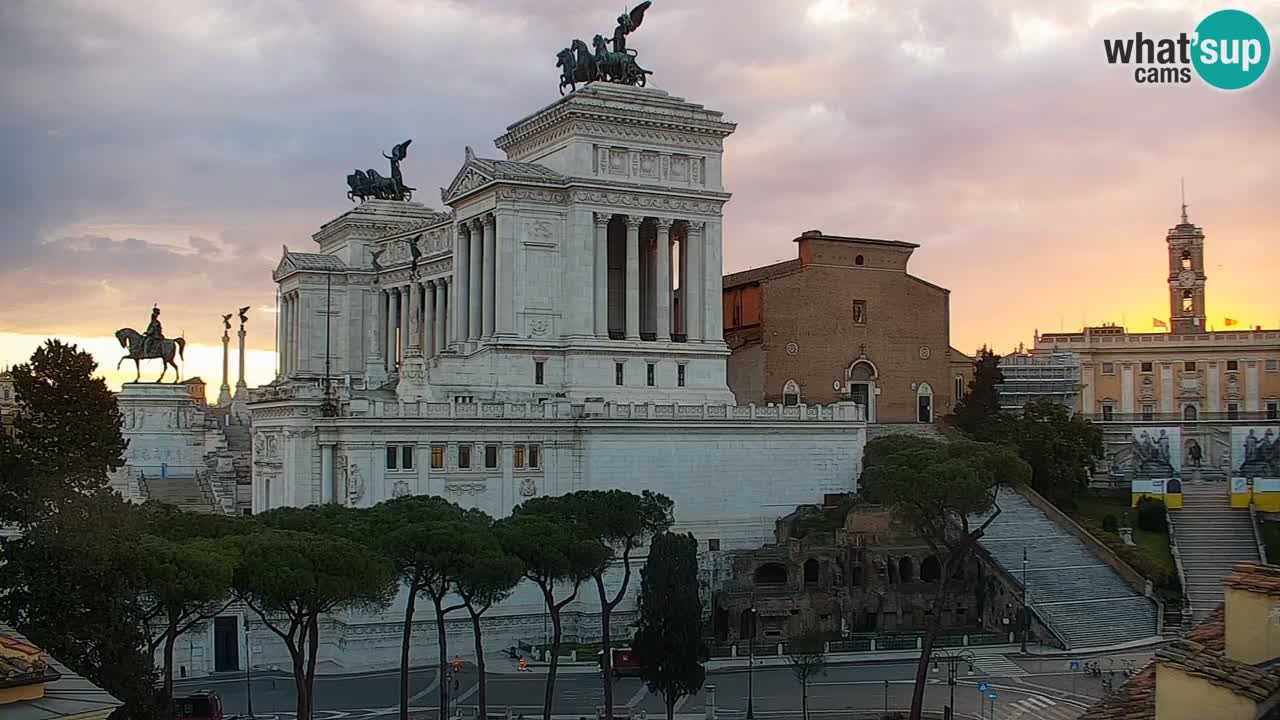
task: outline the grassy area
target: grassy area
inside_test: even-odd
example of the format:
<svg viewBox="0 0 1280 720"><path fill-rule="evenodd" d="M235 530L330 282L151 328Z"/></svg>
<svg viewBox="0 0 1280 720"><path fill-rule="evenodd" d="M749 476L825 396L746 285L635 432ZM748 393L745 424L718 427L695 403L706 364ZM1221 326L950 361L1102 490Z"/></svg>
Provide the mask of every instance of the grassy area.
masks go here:
<svg viewBox="0 0 1280 720"><path fill-rule="evenodd" d="M1262 520L1260 523L1260 530L1267 555L1267 559L1270 564L1280 564L1280 522Z"/></svg>
<svg viewBox="0 0 1280 720"><path fill-rule="evenodd" d="M1072 515L1078 519L1082 518L1088 520L1092 528L1102 528L1104 518L1108 515L1114 515L1122 526L1127 523L1133 530L1133 539L1135 544L1142 549L1171 576L1176 577L1176 571L1169 544L1168 532L1151 532L1142 530L1137 527L1137 510L1129 505L1127 497L1111 497L1088 494L1076 499L1077 509ZM1143 568L1135 568L1141 572ZM1113 534L1112 538L1119 540Z"/></svg>

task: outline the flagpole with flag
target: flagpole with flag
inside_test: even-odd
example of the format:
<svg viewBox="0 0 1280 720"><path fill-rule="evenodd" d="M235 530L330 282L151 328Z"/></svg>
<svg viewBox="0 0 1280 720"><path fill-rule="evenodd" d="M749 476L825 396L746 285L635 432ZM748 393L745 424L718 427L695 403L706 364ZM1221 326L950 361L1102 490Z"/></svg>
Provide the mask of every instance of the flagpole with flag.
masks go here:
<svg viewBox="0 0 1280 720"><path fill-rule="evenodd" d="M1152 318L1152 324L1154 328L1161 328L1168 329L1168 325L1163 321L1157 318Z"/></svg>
<svg viewBox="0 0 1280 720"><path fill-rule="evenodd" d="M1229 318L1224 318L1224 327L1230 327L1235 326L1239 324L1239 320L1231 318L1227 317Z"/></svg>

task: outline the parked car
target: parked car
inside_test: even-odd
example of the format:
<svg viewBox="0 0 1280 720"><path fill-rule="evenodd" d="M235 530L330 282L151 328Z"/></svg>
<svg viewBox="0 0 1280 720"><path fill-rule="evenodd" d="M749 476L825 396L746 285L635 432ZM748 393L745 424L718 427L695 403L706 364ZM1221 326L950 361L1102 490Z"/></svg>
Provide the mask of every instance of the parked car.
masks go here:
<svg viewBox="0 0 1280 720"><path fill-rule="evenodd" d="M223 710L220 698L215 692L208 690L202 690L183 696L175 697L173 701L174 711L174 720L223 720Z"/></svg>

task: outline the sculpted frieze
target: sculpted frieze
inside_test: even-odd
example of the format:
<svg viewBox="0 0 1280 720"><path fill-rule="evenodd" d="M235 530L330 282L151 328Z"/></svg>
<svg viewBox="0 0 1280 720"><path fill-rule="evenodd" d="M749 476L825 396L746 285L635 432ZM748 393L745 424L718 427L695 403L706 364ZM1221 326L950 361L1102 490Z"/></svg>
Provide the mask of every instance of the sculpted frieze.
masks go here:
<svg viewBox="0 0 1280 720"><path fill-rule="evenodd" d="M719 215L721 206L718 202L621 192L582 189L573 191L573 202L600 204L612 207L621 207L673 212L685 212L709 215Z"/></svg>
<svg viewBox="0 0 1280 720"><path fill-rule="evenodd" d="M538 188L505 186L497 188L497 197L502 200L516 200L555 204L563 204L566 200L565 192Z"/></svg>

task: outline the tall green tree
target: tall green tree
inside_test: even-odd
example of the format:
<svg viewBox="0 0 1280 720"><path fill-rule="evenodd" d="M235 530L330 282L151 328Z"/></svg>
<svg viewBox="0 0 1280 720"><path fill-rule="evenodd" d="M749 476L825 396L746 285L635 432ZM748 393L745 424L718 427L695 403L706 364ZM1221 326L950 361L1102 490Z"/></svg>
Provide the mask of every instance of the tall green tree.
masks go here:
<svg viewBox="0 0 1280 720"><path fill-rule="evenodd" d="M665 496L646 490L639 494L618 490L585 490L554 498L543 499L563 508L584 535L609 548L613 559L620 559L623 569L622 580L610 595L604 579L614 562L604 565L592 574L601 609L602 670L605 717L613 717L613 691L611 637L611 614L627 593L632 573L631 555L651 538L668 530L673 522L673 502ZM530 507L537 508L536 501L530 501Z"/></svg>
<svg viewBox="0 0 1280 720"><path fill-rule="evenodd" d="M321 615L341 610L383 607L394 597L397 577L394 567L385 558L361 544L316 528L316 532L268 529L229 539L238 555L233 584L236 593L260 618L264 625L282 639L290 654L296 693L297 716L298 720L311 720L314 708L312 702L319 641L318 624Z"/></svg>
<svg viewBox="0 0 1280 720"><path fill-rule="evenodd" d="M996 500L1001 487L1022 485L1030 479L1030 468L1009 447L995 444L967 442L949 443L911 436L891 435L870 442L866 445L862 483L904 525L928 545L941 564L941 572L934 595L931 614L918 661L910 720L920 720L929 658L940 627L942 611L986 529L1001 512Z"/></svg>
<svg viewBox="0 0 1280 720"><path fill-rule="evenodd" d="M524 569L524 577L534 583L541 591L551 620L553 633L550 663L545 687L543 715L544 720L550 720L562 638L561 610L575 599L582 583L609 563L611 555L610 549L583 532L558 498L540 498L517 507L512 515L495 524L499 539L507 553L517 558ZM558 599L555 595L557 585L568 585L573 589Z"/></svg>
<svg viewBox="0 0 1280 720"><path fill-rule="evenodd" d="M1019 455L1032 467L1031 485L1039 493L1069 511L1074 509L1074 499L1088 488L1090 478L1103 454L1103 440L1101 430L1086 418L1072 414L1068 408L1048 398L1027 402L1017 419L1012 424L1008 439L1017 448Z"/></svg>
<svg viewBox="0 0 1280 720"><path fill-rule="evenodd" d="M974 376L969 383L966 393L957 403L954 412L955 424L972 438L982 441L997 441L1007 417L1000 409L998 386L1004 381L999 366L1001 357L985 345L979 351L975 361Z"/></svg>
<svg viewBox="0 0 1280 720"><path fill-rule="evenodd" d="M675 704L683 697L698 692L705 682L702 642L702 603L699 595L697 557L697 543L692 534L676 534L667 532L656 536L651 543L647 562L641 571L638 628L632 645L643 678L651 692L663 696L668 720L673 720Z"/></svg>
<svg viewBox="0 0 1280 720"><path fill-rule="evenodd" d="M459 539L461 550L461 560L455 569L453 579L455 590L462 599L472 622L478 676L477 717L487 718L487 683L481 625L482 616L494 605L509 597L522 578L524 567L517 558L505 552L494 531L492 518L478 511L469 511L466 517L464 534Z"/></svg>
<svg viewBox="0 0 1280 720"><path fill-rule="evenodd" d="M439 717L447 717L448 711L449 683L445 681L448 668L447 614L465 607L463 603L445 604L453 590L454 579L467 559L462 539L474 529L469 526L460 507L441 498L428 496L407 496L378 504L371 512L370 518L378 547L393 563L407 592L401 652L400 718L408 719L409 676L412 624L418 595L424 594L432 601L437 629L439 688Z"/></svg>
<svg viewBox="0 0 1280 720"><path fill-rule="evenodd" d="M113 394L108 389L103 378L93 376L98 366L90 354L57 340L49 340L34 352L29 362L12 368L17 407L13 423L15 436L7 450L0 450L0 465L8 465L3 478L6 484L18 489L8 494L12 503L0 507L0 520L25 525L56 511L60 505L76 496L101 492L108 488L108 474L124 465L123 454L127 446L120 430L122 417Z"/></svg>

